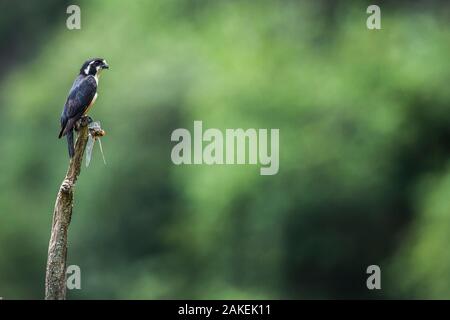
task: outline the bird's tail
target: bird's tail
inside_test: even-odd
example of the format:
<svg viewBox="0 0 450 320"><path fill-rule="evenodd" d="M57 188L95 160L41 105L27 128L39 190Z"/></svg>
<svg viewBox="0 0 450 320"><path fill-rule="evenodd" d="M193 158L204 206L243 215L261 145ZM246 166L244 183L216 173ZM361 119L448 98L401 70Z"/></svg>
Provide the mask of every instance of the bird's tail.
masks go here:
<svg viewBox="0 0 450 320"><path fill-rule="evenodd" d="M65 122L62 122L61 127L61 128L60 132L58 136L59 140L62 136L64 136L70 131L73 129L75 123L75 119L72 118Z"/></svg>
<svg viewBox="0 0 450 320"><path fill-rule="evenodd" d="M59 140L63 135L63 133L65 129L65 127L62 127L58 136Z"/></svg>
<svg viewBox="0 0 450 320"><path fill-rule="evenodd" d="M75 152L74 145L74 133L72 128L71 130L67 132L67 139L69 155L70 158L73 158Z"/></svg>

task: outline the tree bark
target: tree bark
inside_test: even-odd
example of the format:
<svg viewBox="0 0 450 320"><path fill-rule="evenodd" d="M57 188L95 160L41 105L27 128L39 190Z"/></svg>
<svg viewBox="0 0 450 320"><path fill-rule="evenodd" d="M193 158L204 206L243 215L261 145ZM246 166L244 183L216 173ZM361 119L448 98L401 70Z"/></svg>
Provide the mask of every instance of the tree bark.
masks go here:
<svg viewBox="0 0 450 320"><path fill-rule="evenodd" d="M74 195L74 187L81 170L83 157L89 135L88 123L93 120L87 117L83 117L80 122L80 127L75 146L75 153L73 157L70 161L67 173L60 187L57 197L54 209L50 241L49 240L48 257L46 270L45 291L45 300L62 300L66 298L66 269L67 247L67 234L72 214ZM95 136L102 136L104 132L90 132Z"/></svg>

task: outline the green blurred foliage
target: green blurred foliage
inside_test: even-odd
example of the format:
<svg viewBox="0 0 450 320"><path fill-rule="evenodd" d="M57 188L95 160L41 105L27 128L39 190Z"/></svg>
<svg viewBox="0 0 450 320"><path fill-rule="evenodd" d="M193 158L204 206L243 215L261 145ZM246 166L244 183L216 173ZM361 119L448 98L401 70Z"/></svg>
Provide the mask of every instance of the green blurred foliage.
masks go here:
<svg viewBox="0 0 450 320"><path fill-rule="evenodd" d="M402 298L406 297L449 298L450 260L446 247L450 226L450 175L449 58L450 49L449 6L441 2L411 8L406 4L382 8L382 31L368 31L365 25L367 3L361 2L155 0L151 1L95 1L81 2L82 29L74 32L65 28L65 5L50 1L35 13L39 17L52 8L55 24L39 34L39 42L27 45L31 53L8 67L0 83L0 296L7 298L42 298L48 240L55 197L67 166L66 141L58 141L59 116L68 91L83 61L92 56L105 57L112 68L102 74L97 102L90 115L108 131L103 143L108 164L104 166L97 148L91 166L83 170L76 189L76 202L70 230L68 263L82 267L82 290L69 292L69 298L119 298L123 299L188 298ZM274 176L260 176L258 166L175 166L170 160L172 130L182 127L192 129L193 120L201 120L207 128L280 128L280 172ZM373 292L366 290L366 267L377 263L382 269L382 291ZM13 30L6 21L0 30Z"/></svg>

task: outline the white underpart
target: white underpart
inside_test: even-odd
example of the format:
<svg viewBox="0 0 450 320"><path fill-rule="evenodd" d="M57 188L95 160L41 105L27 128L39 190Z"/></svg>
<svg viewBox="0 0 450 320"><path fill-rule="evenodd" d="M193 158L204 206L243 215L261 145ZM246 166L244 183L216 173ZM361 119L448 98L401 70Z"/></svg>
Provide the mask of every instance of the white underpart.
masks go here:
<svg viewBox="0 0 450 320"><path fill-rule="evenodd" d="M98 96L98 93L95 93L95 94L90 104L90 105L94 104Z"/></svg>

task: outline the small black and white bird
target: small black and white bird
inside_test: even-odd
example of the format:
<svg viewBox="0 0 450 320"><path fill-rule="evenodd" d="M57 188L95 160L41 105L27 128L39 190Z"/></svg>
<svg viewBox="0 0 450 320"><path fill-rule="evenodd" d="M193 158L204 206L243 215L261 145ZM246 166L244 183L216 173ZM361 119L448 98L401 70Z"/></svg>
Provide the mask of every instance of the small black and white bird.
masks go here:
<svg viewBox="0 0 450 320"><path fill-rule="evenodd" d="M61 130L59 134L59 138L67 136L69 155L71 159L74 155L74 128L77 121L88 112L97 99L97 90L100 72L104 69L110 69L105 59L99 58L94 58L86 61L81 67L79 75L75 80L69 92L61 117Z"/></svg>

